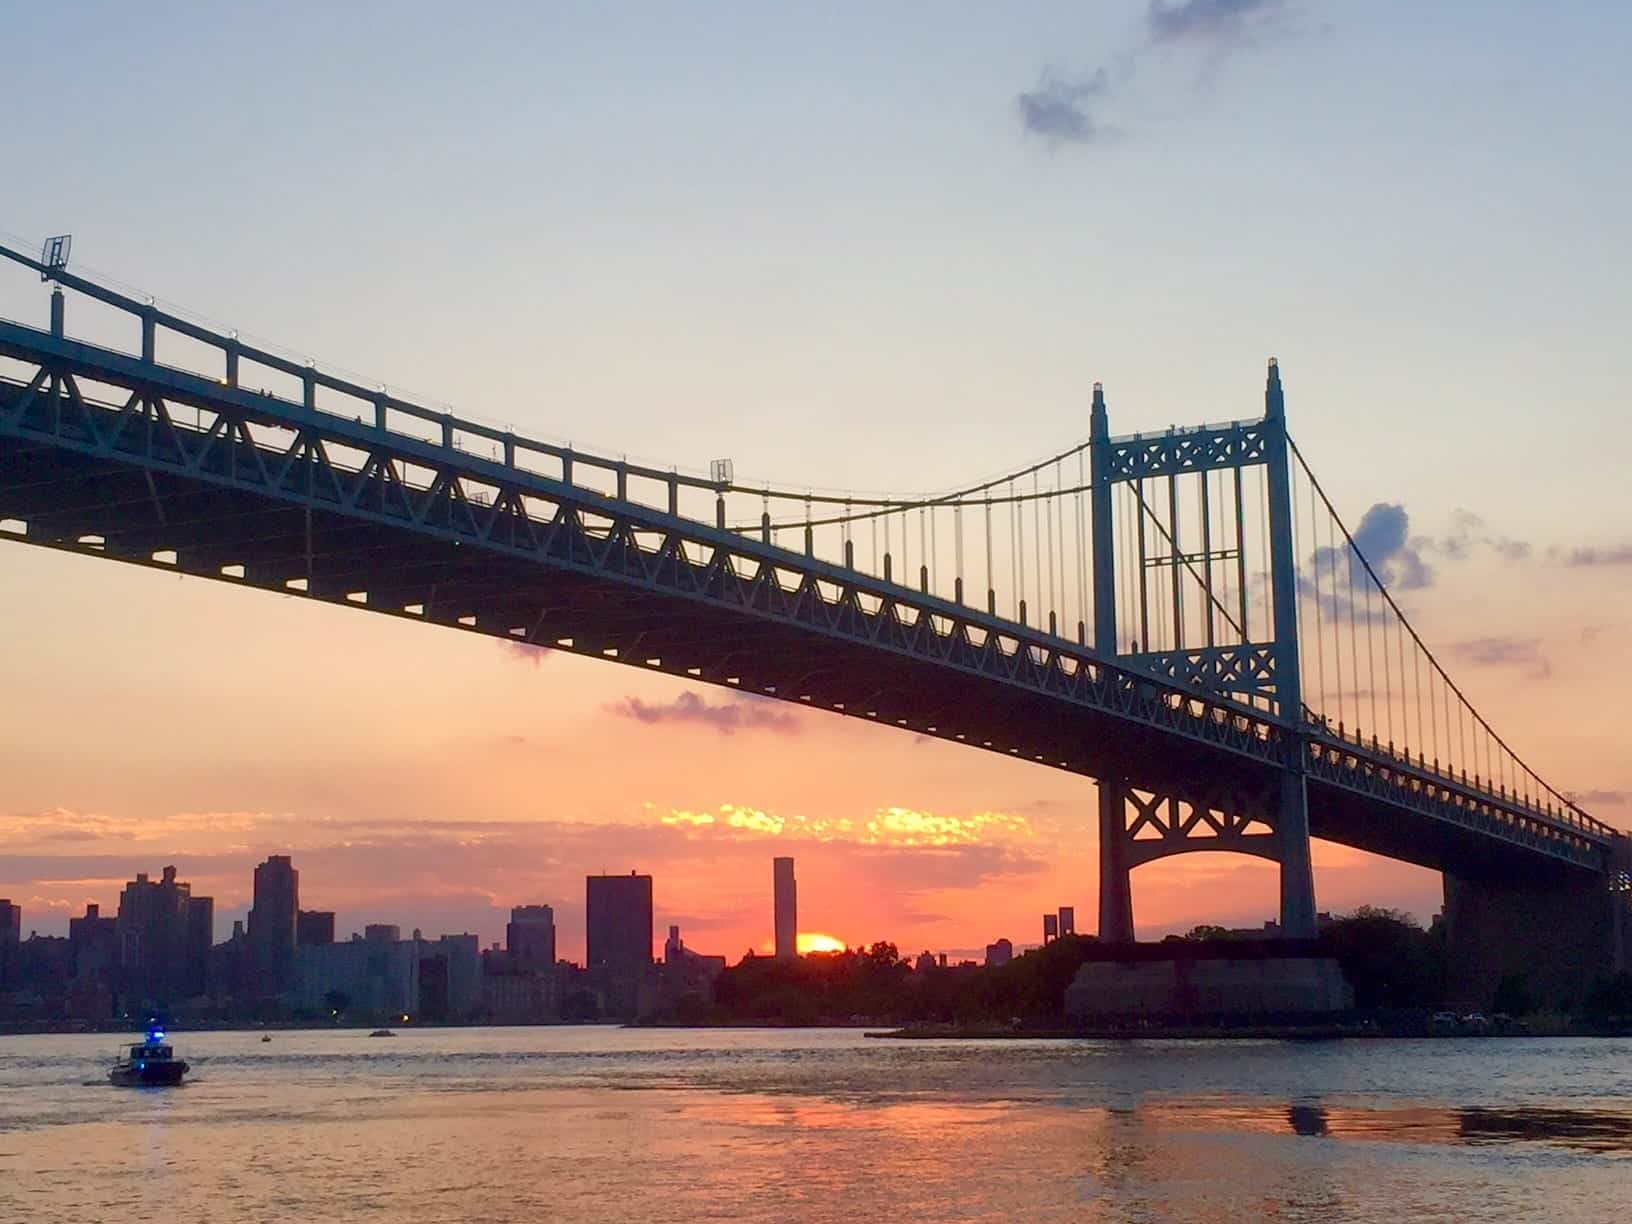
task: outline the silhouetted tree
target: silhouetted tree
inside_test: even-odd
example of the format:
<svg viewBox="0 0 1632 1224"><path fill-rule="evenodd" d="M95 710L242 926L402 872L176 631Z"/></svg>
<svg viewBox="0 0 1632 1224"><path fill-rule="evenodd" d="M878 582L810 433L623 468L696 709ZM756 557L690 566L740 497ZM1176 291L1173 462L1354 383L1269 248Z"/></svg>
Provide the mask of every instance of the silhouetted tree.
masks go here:
<svg viewBox="0 0 1632 1224"><path fill-rule="evenodd" d="M1423 1008L1435 1006L1442 997L1445 978L1442 952L1438 941L1420 927L1408 914L1364 905L1351 914L1337 919L1320 935L1323 949L1337 960L1354 991L1356 1006L1362 1009Z"/></svg>
<svg viewBox="0 0 1632 1224"><path fill-rule="evenodd" d="M1583 1011L1588 1018L1596 1023L1632 1022L1632 972L1622 972L1612 975L1604 975L1597 979L1589 991L1584 1002Z"/></svg>
<svg viewBox="0 0 1632 1224"><path fill-rule="evenodd" d="M1528 1016L1537 1009L1537 1004L1529 985L1527 976L1522 974L1509 974L1500 980L1491 1003L1492 1012L1513 1016Z"/></svg>

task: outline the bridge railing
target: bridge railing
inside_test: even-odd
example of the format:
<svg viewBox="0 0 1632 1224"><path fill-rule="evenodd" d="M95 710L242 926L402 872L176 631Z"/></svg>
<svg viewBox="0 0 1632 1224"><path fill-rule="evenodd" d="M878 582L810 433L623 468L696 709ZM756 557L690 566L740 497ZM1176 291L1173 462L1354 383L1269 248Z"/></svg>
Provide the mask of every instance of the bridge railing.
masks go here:
<svg viewBox="0 0 1632 1224"><path fill-rule="evenodd" d="M1093 612L1086 574L1091 566L1091 534L1087 523L1085 442L1001 476L941 493L894 495L742 483L727 460L706 475L589 451L439 408L242 339L237 333L202 323L0 244L0 258L114 311L111 344L156 366L205 377L381 431L454 449L515 469L753 538L964 607L1000 616L1081 646L1092 639ZM50 313L53 335L66 333L62 297L54 295Z"/></svg>
<svg viewBox="0 0 1632 1224"><path fill-rule="evenodd" d="M1526 814L1536 820L1575 830L1596 840L1609 841L1619 834L1614 827L1591 817L1574 805L1547 802L1541 799L1508 791L1504 785L1491 786L1485 780L1462 773L1420 755L1416 756L1364 735L1331 725L1328 721L1306 709L1306 722L1313 737L1328 746L1352 753L1373 765L1388 767L1426 779L1433 779L1470 796L1480 797L1508 811Z"/></svg>

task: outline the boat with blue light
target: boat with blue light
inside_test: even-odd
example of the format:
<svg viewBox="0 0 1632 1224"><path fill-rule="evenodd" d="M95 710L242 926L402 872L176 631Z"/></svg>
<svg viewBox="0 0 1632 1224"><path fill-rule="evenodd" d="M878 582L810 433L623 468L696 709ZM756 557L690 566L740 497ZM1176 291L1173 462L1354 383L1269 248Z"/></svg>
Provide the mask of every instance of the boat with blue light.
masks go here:
<svg viewBox="0 0 1632 1224"><path fill-rule="evenodd" d="M155 1026L148 1029L142 1042L129 1046L127 1051L109 1071L110 1082L117 1086L178 1086L190 1066L186 1061L175 1058L172 1047L167 1043L165 1030Z"/></svg>

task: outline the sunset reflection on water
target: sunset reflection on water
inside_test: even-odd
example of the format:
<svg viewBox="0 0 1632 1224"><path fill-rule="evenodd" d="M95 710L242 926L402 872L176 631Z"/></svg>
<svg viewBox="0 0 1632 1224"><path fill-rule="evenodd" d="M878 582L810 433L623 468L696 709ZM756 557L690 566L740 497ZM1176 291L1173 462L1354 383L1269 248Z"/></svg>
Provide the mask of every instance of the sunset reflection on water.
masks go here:
<svg viewBox="0 0 1632 1224"><path fill-rule="evenodd" d="M387 1050L356 1032L286 1033L265 1047L251 1033L177 1035L197 1080L174 1093L117 1092L97 1082L104 1038L7 1038L0 1046L0 1220L68 1221L171 1214L183 1203L191 1220L846 1220L874 1215L894 1220L1390 1220L1474 1212L1478 1219L1611 1218L1632 1166L1632 1043L981 1043L868 1041L855 1032L496 1029L405 1031Z"/></svg>

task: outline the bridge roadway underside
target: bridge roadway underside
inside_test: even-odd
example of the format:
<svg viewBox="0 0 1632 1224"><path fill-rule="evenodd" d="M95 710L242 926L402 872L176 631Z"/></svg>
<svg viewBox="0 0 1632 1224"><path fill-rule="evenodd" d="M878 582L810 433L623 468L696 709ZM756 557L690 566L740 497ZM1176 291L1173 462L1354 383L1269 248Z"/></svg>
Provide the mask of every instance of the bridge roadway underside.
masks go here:
<svg viewBox="0 0 1632 1224"><path fill-rule="evenodd" d="M1168 793L1203 792L1274 793L1275 765L967 669L931 663L876 644L698 595L674 594L617 575L592 573L436 536L406 524L388 524L15 436L0 436L0 518L24 521L27 542L288 594L290 580L307 580L307 597L489 634L512 641L525 640L859 717L1093 777L1121 775L1136 787ZM1463 827L1313 779L1309 783L1310 828L1313 836L1474 879L1594 875ZM366 606L347 596L367 591ZM222 573L241 565L242 577Z"/></svg>

